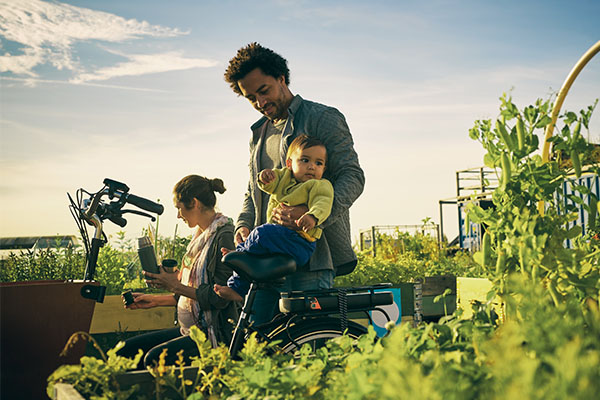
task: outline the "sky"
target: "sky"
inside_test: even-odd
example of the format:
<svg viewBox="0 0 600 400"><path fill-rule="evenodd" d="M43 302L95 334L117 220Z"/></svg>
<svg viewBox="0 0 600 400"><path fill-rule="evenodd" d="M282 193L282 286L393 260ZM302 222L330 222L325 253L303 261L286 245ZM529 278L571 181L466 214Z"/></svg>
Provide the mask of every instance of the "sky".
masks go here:
<svg viewBox="0 0 600 400"><path fill-rule="evenodd" d="M260 117L247 100L234 94L222 77L228 63L240 47L256 41L286 57L291 73L290 90L306 99L336 107L346 116L366 178L365 191L350 209L353 237L372 226L420 224L426 217L440 223L439 200L456 196L456 171L483 166L483 147L467 136L475 120L498 117L501 93L511 91L514 102L521 108L558 91L575 63L600 37L600 2L594 0L546 1L340 1L277 0L265 1L127 0L76 1L0 0L0 236L79 235L69 211L67 194L83 188L92 193L101 189L104 177L127 183L131 193L161 202L166 208L159 221L159 233L166 236L191 234L190 229L177 219L171 196L174 184L188 173L223 179L228 190L217 198L219 210L235 219L240 211L248 177L249 126ZM561 110L579 111L600 96L600 55L589 61L572 87ZM130 238L137 237L150 220L130 215L125 229L106 222L105 229L110 236L123 229ZM457 234L457 207L444 205L444 232L450 240ZM589 141L600 142L600 117L596 113L590 126Z"/></svg>

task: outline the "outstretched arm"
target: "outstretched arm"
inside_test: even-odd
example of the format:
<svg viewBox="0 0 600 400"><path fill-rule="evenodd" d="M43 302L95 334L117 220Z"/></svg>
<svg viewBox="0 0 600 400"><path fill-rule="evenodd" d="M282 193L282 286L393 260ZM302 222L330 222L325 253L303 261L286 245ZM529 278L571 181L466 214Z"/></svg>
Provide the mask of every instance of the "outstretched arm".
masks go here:
<svg viewBox="0 0 600 400"><path fill-rule="evenodd" d="M163 306L172 306L176 305L175 299L171 294L166 295L148 294L136 292L132 294L135 301L131 304L124 307L132 310L139 309L146 309Z"/></svg>

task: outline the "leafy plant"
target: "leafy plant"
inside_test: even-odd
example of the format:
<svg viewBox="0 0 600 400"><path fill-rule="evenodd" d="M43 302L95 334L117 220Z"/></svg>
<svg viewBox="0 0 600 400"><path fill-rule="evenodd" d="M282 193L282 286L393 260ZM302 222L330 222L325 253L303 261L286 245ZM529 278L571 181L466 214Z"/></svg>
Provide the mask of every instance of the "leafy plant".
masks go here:
<svg viewBox="0 0 600 400"><path fill-rule="evenodd" d="M482 275L481 267L475 263L467 252L449 252L445 244L440 244L436 238L422 233L410 234L406 232L397 231L392 234L378 234L376 242L376 256L372 256L372 251L368 249L361 251L357 251L358 265L353 273L335 278L335 286L358 286L386 282L396 284L409 282L429 276L447 275L477 277Z"/></svg>
<svg viewBox="0 0 600 400"><path fill-rule="evenodd" d="M3 260L0 269L0 282L36 281L43 280L74 280L83 279L86 263L85 253L81 247L68 246L54 249L50 248L33 251L23 251L10 253L7 259ZM107 287L107 295L120 294L124 288L145 288L145 285L139 260L137 253L131 240L125 237L125 232L117 232L114 247L111 238L100 250L98 257L95 278L99 282ZM158 259L173 258L180 261L191 238L183 237L169 238L159 237L157 241L162 249L168 249L168 254L159 255Z"/></svg>
<svg viewBox="0 0 600 400"><path fill-rule="evenodd" d="M55 249L48 248L35 251L29 251L11 252L5 260L2 260L0 271L0 282L14 282L36 280L56 280L81 279L84 274L85 257L82 253L80 249L70 246L70 247Z"/></svg>
<svg viewBox="0 0 600 400"><path fill-rule="evenodd" d="M563 296L572 293L583 299L588 296L598 299L600 245L597 240L590 240L593 231L582 237L581 227L572 224L580 207L589 212L592 208L581 200L584 195L590 195L590 190L580 185L572 185L573 192L564 196L562 189L563 184L569 180L569 171L561 168L557 160L544 163L540 155L534 153L538 148L538 140L535 131L542 130L551 122L549 114L552 108L551 101L538 100L534 106L528 106L520 112L509 97L503 94L500 117L493 128L491 121L476 121L475 126L470 132L471 137L481 142L488 152L484 158L486 165L501 170L501 186L494 191L492 198L495 207L485 210L473 203L468 205L468 215L471 221L485 225L482 249L474 257L492 279L501 295L507 293L506 283L509 275L515 271L537 282L543 281L557 306ZM593 106L578 115L568 112L560 116L564 125L552 140L557 150L586 155L591 149L580 136L581 126L588 127ZM597 175L599 170L597 165L591 165L588 170ZM564 243L567 239L573 242L572 248L566 248ZM541 214L538 209L541 202L546 206ZM574 167L573 172L579 176L582 172Z"/></svg>
<svg viewBox="0 0 600 400"><path fill-rule="evenodd" d="M80 360L80 365L62 365L48 377L48 385L47 390L48 396L52 398L54 390L54 384L60 382L69 382L76 388L79 393L92 399L99 398L107 398L123 400L137 398L133 396L138 388L134 386L122 391L115 377L118 374L134 368L141 359L143 354L142 350L132 359L122 357L117 355L118 350L123 347L124 342L120 342L116 347L110 350L105 354L90 335L81 331L73 335L65 347L64 353L78 340L85 339L92 341L101 355L101 358L84 356Z"/></svg>

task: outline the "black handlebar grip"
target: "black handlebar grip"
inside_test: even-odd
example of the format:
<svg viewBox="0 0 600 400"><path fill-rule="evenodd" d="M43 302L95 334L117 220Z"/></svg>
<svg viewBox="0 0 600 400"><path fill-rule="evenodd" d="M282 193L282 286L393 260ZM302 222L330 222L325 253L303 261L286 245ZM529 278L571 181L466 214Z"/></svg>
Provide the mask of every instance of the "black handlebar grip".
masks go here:
<svg viewBox="0 0 600 400"><path fill-rule="evenodd" d="M164 209L163 205L154 202L149 200L132 194L128 194L126 201L129 203L149 212L154 213L160 215L163 213Z"/></svg>
<svg viewBox="0 0 600 400"><path fill-rule="evenodd" d="M124 218L120 216L116 215L112 216L108 219L117 225L121 227L125 227L127 223L127 220Z"/></svg>

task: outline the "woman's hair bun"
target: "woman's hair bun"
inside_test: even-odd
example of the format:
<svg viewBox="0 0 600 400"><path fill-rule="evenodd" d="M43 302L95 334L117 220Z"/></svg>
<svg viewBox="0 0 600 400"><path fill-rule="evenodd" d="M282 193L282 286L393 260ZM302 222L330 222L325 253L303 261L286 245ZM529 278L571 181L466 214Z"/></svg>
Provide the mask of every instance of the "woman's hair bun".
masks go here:
<svg viewBox="0 0 600 400"><path fill-rule="evenodd" d="M221 194L225 192L226 190L224 183L221 179L217 178L215 178L210 180L210 185L212 190Z"/></svg>

